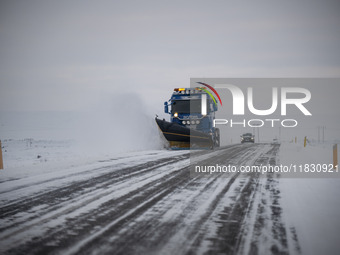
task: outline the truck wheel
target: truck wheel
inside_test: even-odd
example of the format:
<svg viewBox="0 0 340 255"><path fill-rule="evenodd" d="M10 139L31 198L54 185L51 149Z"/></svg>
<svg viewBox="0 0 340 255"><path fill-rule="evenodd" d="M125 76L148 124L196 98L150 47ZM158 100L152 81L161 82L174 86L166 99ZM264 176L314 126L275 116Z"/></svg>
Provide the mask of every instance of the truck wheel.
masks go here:
<svg viewBox="0 0 340 255"><path fill-rule="evenodd" d="M220 131L217 127L215 130L215 136L214 143L215 147L220 147Z"/></svg>

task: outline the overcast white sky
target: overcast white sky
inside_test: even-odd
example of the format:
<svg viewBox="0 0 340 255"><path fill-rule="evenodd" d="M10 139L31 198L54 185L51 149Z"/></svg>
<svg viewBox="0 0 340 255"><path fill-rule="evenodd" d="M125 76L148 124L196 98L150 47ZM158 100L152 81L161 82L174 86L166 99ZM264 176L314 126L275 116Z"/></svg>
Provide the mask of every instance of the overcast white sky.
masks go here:
<svg viewBox="0 0 340 255"><path fill-rule="evenodd" d="M0 8L0 109L8 111L64 110L81 110L105 95L109 97L114 94L136 92L149 107L158 108L154 113L163 112L162 103L169 98L173 87L190 86L190 77L340 77L340 5L338 1L198 1L24 1L1 0Z"/></svg>

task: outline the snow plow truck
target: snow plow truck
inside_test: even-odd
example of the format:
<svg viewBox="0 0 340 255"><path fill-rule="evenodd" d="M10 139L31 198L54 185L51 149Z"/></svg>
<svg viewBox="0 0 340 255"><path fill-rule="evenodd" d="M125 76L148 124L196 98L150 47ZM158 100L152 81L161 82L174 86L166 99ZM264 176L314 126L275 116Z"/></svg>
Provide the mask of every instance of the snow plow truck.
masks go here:
<svg viewBox="0 0 340 255"><path fill-rule="evenodd" d="M213 126L213 121L215 117L215 112L218 110L216 100L208 90L206 87L198 87L196 88L175 88L170 100L164 102L164 109L165 113L170 114L170 122L163 119L163 120L156 118L156 122L159 128L172 149L208 148L212 149L220 146L220 134L219 129Z"/></svg>

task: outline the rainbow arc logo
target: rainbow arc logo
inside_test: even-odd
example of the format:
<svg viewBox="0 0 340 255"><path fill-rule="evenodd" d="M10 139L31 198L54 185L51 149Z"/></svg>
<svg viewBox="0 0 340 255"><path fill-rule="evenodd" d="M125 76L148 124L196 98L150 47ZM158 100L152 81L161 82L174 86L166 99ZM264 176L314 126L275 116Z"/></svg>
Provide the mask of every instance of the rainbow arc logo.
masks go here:
<svg viewBox="0 0 340 255"><path fill-rule="evenodd" d="M216 90L211 86L205 83L201 82L197 82L197 83L202 85L206 87L197 87L197 89L202 90L208 94L213 100L216 106L217 104L217 102L215 98L212 93L208 90L205 88L209 88L217 97L222 107L222 102L220 97Z"/></svg>

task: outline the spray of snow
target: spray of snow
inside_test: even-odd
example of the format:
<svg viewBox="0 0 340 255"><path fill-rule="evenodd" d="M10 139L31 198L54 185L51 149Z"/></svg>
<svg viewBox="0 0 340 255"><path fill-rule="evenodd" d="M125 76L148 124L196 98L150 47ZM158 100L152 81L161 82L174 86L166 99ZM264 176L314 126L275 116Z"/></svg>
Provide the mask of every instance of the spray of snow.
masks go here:
<svg viewBox="0 0 340 255"><path fill-rule="evenodd" d="M160 149L162 145L158 129L151 112L136 93L125 93L107 96L102 96L98 102L91 106L89 110L82 114L74 129L75 133L74 136L78 144L78 148L95 152L106 153L114 153L141 150Z"/></svg>

